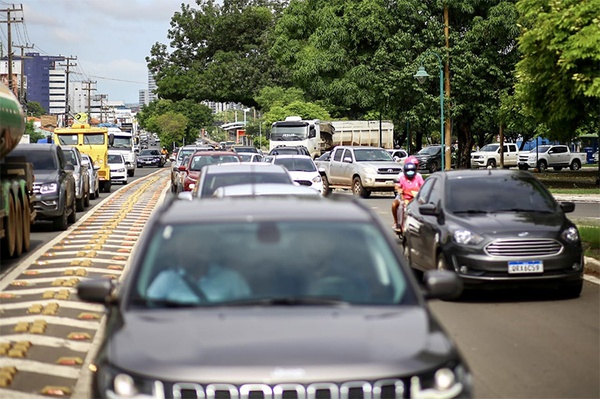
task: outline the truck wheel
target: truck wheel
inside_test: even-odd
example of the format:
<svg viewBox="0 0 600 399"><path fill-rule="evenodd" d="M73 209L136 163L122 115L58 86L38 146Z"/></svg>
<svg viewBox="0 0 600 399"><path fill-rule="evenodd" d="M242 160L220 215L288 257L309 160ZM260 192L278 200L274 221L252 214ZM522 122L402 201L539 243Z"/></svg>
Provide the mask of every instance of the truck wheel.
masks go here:
<svg viewBox="0 0 600 399"><path fill-rule="evenodd" d="M4 225L6 228L5 236L2 240L2 252L3 256L9 257L13 257L15 253L17 230L18 227L16 219L16 213L14 200L13 196L9 194L8 203L9 201L9 211L7 216L4 221Z"/></svg>
<svg viewBox="0 0 600 399"><path fill-rule="evenodd" d="M433 173L437 171L438 169L438 165L437 161L432 161L430 164L428 169L430 173Z"/></svg>
<svg viewBox="0 0 600 399"><path fill-rule="evenodd" d="M84 207L86 208L90 206L90 199L89 186L84 195Z"/></svg>
<svg viewBox="0 0 600 399"><path fill-rule="evenodd" d="M77 219L76 214L76 202L77 201L73 200L71 206L71 211L68 216L67 218L67 222L73 224L71 223L75 223Z"/></svg>
<svg viewBox="0 0 600 399"><path fill-rule="evenodd" d="M581 167L581 162L578 160L576 159L571 163L570 168L572 170L579 170Z"/></svg>
<svg viewBox="0 0 600 399"><path fill-rule="evenodd" d="M98 186L97 186L94 194L95 198L95 199L99 198L100 189L99 187L99 183Z"/></svg>
<svg viewBox="0 0 600 399"><path fill-rule="evenodd" d="M495 159L489 159L487 163L487 167L494 168L496 168L496 163Z"/></svg>
<svg viewBox="0 0 600 399"><path fill-rule="evenodd" d="M134 170L130 170L129 172L128 170L128 175L129 177L133 177L134 175Z"/></svg>
<svg viewBox="0 0 600 399"><path fill-rule="evenodd" d="M541 159L538 163L538 170L541 172L543 172L547 170L547 165L546 161L542 160Z"/></svg>
<svg viewBox="0 0 600 399"><path fill-rule="evenodd" d="M24 223L23 218L21 201L20 201L19 197L15 197L14 202L15 200L15 220L17 228L16 227L15 244L14 257L18 257L22 254L23 236L23 229L22 227Z"/></svg>
<svg viewBox="0 0 600 399"><path fill-rule="evenodd" d="M360 177L356 176L353 180L352 190L354 195L357 195L363 198L368 198L370 195L370 191L366 190L363 186Z"/></svg>
<svg viewBox="0 0 600 399"><path fill-rule="evenodd" d="M552 168L556 171L561 171L562 169L562 167L558 166L556 166Z"/></svg>
<svg viewBox="0 0 600 399"><path fill-rule="evenodd" d="M330 196L332 192L331 187L330 189L328 178L324 175L322 175L323 189L323 196Z"/></svg>
<svg viewBox="0 0 600 399"><path fill-rule="evenodd" d="M24 196L22 203L23 209L22 215L23 213L23 243L22 247L24 252L29 251L30 247L31 239L30 241L31 233L31 210L28 196Z"/></svg>

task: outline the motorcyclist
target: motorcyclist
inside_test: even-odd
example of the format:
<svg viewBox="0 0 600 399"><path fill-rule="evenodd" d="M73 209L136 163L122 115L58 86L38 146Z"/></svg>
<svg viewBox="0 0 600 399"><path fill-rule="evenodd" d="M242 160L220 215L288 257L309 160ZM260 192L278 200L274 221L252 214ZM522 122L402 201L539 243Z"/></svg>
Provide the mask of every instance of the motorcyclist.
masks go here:
<svg viewBox="0 0 600 399"><path fill-rule="evenodd" d="M403 168L403 172L398 175L398 181L395 187L397 193L391 208L394 222L393 227L396 232L402 232L402 225L404 209L407 204L415 197L424 182L421 174L417 172L418 168L418 160L414 157L411 156L406 159ZM400 205L404 202L403 206Z"/></svg>

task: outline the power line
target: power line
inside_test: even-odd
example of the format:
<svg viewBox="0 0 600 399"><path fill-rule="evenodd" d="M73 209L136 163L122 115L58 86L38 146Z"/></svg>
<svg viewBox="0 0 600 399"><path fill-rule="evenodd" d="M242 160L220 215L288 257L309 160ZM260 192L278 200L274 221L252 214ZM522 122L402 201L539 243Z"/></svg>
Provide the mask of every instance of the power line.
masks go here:
<svg viewBox="0 0 600 399"><path fill-rule="evenodd" d="M148 82L144 82L136 81L126 80L114 78L106 77L91 75L85 75L86 76L89 78L94 78L99 79L112 81L116 81L128 83L142 84L146 84ZM74 72L72 73L84 75L83 73Z"/></svg>

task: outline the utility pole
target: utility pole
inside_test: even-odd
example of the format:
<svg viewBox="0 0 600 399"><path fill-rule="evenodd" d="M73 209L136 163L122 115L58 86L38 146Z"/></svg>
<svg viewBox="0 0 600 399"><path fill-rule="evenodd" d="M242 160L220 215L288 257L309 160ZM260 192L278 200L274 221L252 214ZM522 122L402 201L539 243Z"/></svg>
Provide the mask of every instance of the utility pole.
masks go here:
<svg viewBox="0 0 600 399"><path fill-rule="evenodd" d="M0 23L7 23L7 31L8 53L8 86L11 91L16 94L14 90L13 77L13 70L12 65L13 59L12 48L12 44L11 23L23 23L23 17L19 17L21 19L11 18L11 12L22 12L23 10L22 5L19 5L20 8L15 8L17 7L13 3L12 8L0 9L0 12L6 12L7 16L6 21L0 21Z"/></svg>
<svg viewBox="0 0 600 399"><path fill-rule="evenodd" d="M67 64L58 64L61 66L65 66L66 68L65 81L66 85L65 108L64 123L64 127L68 127L69 107L69 78L70 68L71 66L75 66L78 64L73 64L69 62L72 61L77 60L77 57L70 56L72 57L63 57Z"/></svg>
<svg viewBox="0 0 600 399"><path fill-rule="evenodd" d="M20 95L18 97L22 106L25 106L26 101L25 100L24 81L25 71L24 66L24 62L25 58L33 58L31 57L26 57L24 54L24 50L27 49L33 49L34 45L29 46L27 43L26 45L22 46L17 45L13 45L13 47L20 48L21 50L21 57L20 55L21 63L21 68L20 89L19 93Z"/></svg>
<svg viewBox="0 0 600 399"><path fill-rule="evenodd" d="M92 89L92 84L96 84L98 82L94 81L85 81L81 82L88 85L82 89L87 92L87 114L91 121L91 91L97 89L93 88Z"/></svg>
<svg viewBox="0 0 600 399"><path fill-rule="evenodd" d="M450 93L450 80L449 57L450 48L449 39L449 14L448 5L444 4L444 30L446 53L446 58L444 66L445 88L444 86L445 95L448 100L447 102L449 110L451 108ZM445 165L442 166L443 170L451 170L452 143L451 138L451 125L450 112L448 112L448 116L445 121L444 131L445 155Z"/></svg>

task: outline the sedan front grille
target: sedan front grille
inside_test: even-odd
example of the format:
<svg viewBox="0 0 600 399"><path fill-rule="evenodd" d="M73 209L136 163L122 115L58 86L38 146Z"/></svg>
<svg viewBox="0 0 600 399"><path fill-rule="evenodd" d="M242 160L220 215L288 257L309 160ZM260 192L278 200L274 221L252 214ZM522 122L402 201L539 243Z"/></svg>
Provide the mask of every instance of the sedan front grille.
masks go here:
<svg viewBox="0 0 600 399"><path fill-rule="evenodd" d="M553 239L499 239L501 240L496 240L485 247L486 253L491 256L498 256L515 258L534 257L553 256L561 253L563 248L559 242Z"/></svg>
<svg viewBox="0 0 600 399"><path fill-rule="evenodd" d="M211 399L400 399L405 397L405 383L399 379L386 379L372 382L362 381L351 381L340 384L327 382L313 383L308 385L292 383L272 385L257 383L238 386L231 384L211 384L205 385L194 383L177 383L165 387L167 399L170 392L172 398Z"/></svg>
<svg viewBox="0 0 600 399"><path fill-rule="evenodd" d="M299 185L306 186L312 186L312 182L307 180L295 180L295 182L299 184Z"/></svg>

